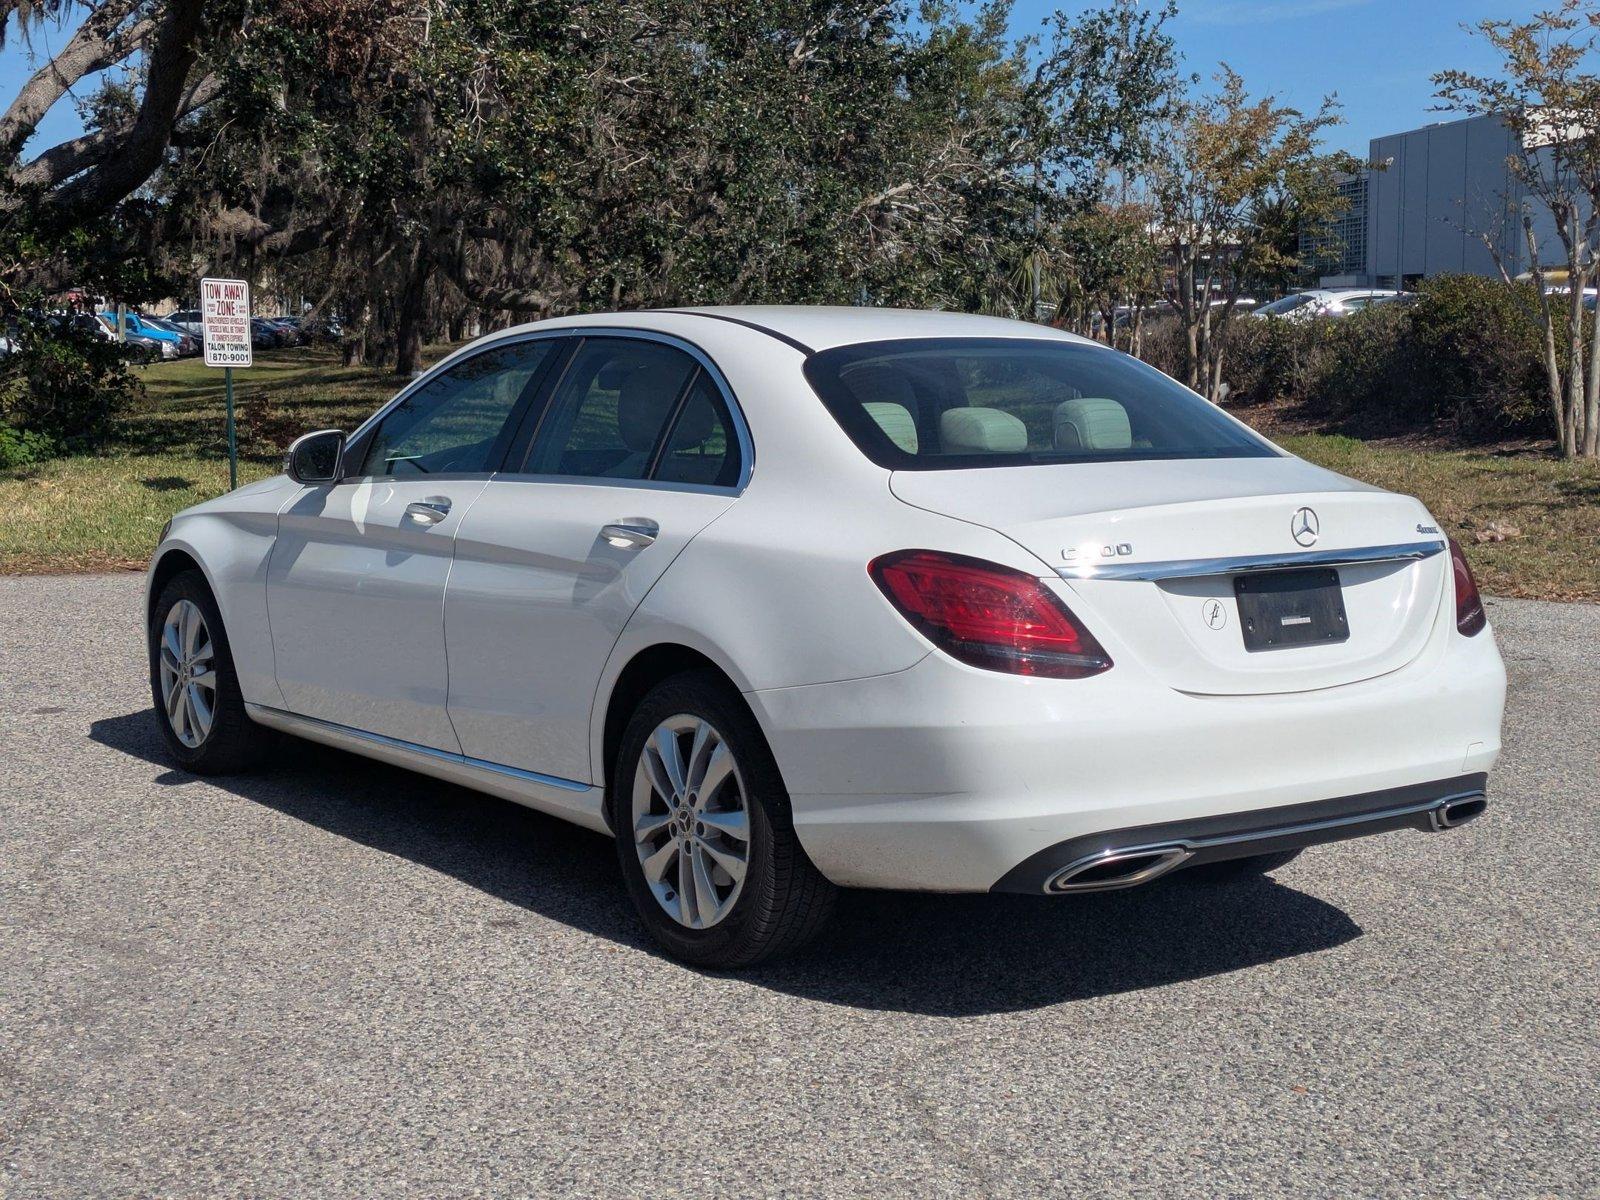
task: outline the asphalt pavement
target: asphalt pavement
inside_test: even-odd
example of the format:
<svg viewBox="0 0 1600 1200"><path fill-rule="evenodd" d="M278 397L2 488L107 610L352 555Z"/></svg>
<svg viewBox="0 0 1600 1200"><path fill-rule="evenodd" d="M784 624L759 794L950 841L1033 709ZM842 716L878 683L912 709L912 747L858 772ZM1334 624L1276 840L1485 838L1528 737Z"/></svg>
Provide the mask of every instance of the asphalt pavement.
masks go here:
<svg viewBox="0 0 1600 1200"><path fill-rule="evenodd" d="M288 743L269 771L246 778L202 782L168 766L148 712L136 577L0 578L0 1197L753 1196L1600 1197L1600 607L1500 601L1490 608L1513 679L1505 747L1488 816L1448 836L1406 832L1313 850L1269 880L1216 890L1166 882L1144 890L1071 899L847 893L839 921L802 957L742 975L696 973L654 952L626 903L609 841L512 805L308 744Z"/></svg>

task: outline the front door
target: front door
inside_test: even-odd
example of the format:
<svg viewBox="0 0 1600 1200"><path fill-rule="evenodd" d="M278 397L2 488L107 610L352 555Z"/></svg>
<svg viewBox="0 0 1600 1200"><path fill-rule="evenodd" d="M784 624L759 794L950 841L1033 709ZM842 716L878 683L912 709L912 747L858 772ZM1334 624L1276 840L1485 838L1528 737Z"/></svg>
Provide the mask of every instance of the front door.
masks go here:
<svg viewBox="0 0 1600 1200"><path fill-rule="evenodd" d="M351 446L346 478L337 484L309 488L280 514L277 540L268 568L267 593L278 684L291 712L451 753L460 750L446 710L447 676L443 627L445 590L458 529L502 458L522 409L536 391L557 343L547 338L491 347L422 381Z"/></svg>
<svg viewBox="0 0 1600 1200"><path fill-rule="evenodd" d="M521 462L493 480L462 523L445 605L452 722L466 756L585 784L602 778L601 765L590 763L590 716L599 676L627 621L656 581L693 537L734 502L746 468L728 399L701 364L682 349L657 341L610 336L586 338L575 350Z"/></svg>

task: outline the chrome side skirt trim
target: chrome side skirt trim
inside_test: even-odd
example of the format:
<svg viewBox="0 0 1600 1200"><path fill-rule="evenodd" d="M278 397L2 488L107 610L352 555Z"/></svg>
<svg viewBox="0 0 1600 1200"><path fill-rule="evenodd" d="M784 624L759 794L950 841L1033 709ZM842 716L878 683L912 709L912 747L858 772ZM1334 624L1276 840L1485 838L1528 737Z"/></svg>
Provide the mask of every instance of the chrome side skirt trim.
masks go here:
<svg viewBox="0 0 1600 1200"><path fill-rule="evenodd" d="M601 832L609 832L603 818L603 789L581 782L490 762L262 705L246 703L247 715L262 725L413 770L520 803Z"/></svg>
<svg viewBox="0 0 1600 1200"><path fill-rule="evenodd" d="M1335 566L1424 559L1443 552L1446 544L1440 540L1353 548L1276 554L1203 558L1142 563L1107 561L1058 568L1058 573L1065 579L1105 579L1157 581L1177 578L1222 575L1246 571L1284 570L1308 567Z"/></svg>

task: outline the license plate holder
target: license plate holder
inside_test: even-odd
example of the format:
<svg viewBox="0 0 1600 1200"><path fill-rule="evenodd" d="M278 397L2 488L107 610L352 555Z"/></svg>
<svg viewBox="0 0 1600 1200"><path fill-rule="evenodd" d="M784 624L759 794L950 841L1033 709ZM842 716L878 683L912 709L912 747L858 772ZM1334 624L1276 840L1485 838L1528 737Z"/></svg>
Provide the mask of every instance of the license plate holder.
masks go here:
<svg viewBox="0 0 1600 1200"><path fill-rule="evenodd" d="M1244 646L1249 653L1316 644L1335 644L1348 640L1349 628L1337 571L1329 567L1239 574L1233 582Z"/></svg>

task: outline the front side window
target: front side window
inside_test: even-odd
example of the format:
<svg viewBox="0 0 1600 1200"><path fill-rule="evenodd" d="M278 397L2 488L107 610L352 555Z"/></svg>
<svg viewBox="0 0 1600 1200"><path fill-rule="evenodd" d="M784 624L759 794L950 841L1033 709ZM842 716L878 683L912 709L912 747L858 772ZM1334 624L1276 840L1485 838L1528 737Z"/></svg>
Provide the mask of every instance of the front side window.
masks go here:
<svg viewBox="0 0 1600 1200"><path fill-rule="evenodd" d="M491 348L439 374L415 390L386 414L373 434L361 473L370 476L423 477L445 473L486 473L497 469L509 435L508 420L556 349L557 339L537 339Z"/></svg>
<svg viewBox="0 0 1600 1200"><path fill-rule="evenodd" d="M873 461L886 468L919 470L1119 460L1272 457L1277 450L1160 372L1124 354L1096 346L1042 339L926 339L847 345L813 355L803 368L813 388L856 445Z"/></svg>
<svg viewBox="0 0 1600 1200"><path fill-rule="evenodd" d="M739 462L727 405L693 358L673 346L641 339L599 337L586 339L574 355L552 397L522 469L527 474L625 481L656 480L730 486L737 481Z"/></svg>

